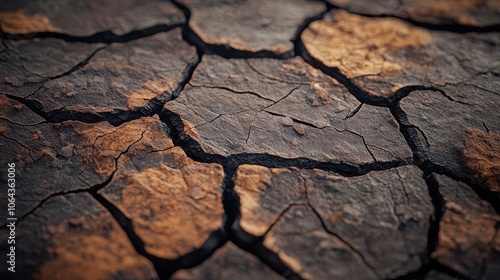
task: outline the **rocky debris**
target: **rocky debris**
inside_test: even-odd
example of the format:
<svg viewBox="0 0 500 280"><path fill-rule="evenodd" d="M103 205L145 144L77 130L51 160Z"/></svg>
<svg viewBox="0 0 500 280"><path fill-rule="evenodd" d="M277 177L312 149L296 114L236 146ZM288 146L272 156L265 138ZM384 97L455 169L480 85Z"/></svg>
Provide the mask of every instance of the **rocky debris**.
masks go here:
<svg viewBox="0 0 500 280"><path fill-rule="evenodd" d="M176 280L215 279L226 280L240 279L243 280L266 279L283 279L277 274L262 263L254 256L243 251L233 244L228 242L211 257L202 264L192 269L181 270L175 273L171 279Z"/></svg>
<svg viewBox="0 0 500 280"><path fill-rule="evenodd" d="M155 0L135 0L126 2L115 0L102 0L90 2L72 1L49 1L7 0L2 2L0 10L0 25L3 32L11 34L23 34L43 32L58 32L73 36L89 36L101 32L111 32L116 35L123 35L136 30L142 30L160 25L172 25L184 23L185 18L182 12L169 1Z"/></svg>
<svg viewBox="0 0 500 280"><path fill-rule="evenodd" d="M240 196L241 210L240 227L249 233L259 236L264 235L264 245L278 254L285 263L306 279L319 279L352 277L356 279L365 279L394 278L416 270L422 265L427 248L427 233L429 229L429 219L433 212L431 201L420 170L414 167L406 167L374 172L358 177L341 177L333 173L319 170L273 169L258 166L244 165L238 169L234 191Z"/></svg>
<svg viewBox="0 0 500 280"><path fill-rule="evenodd" d="M184 77L184 70L198 59L195 48L182 41L180 28L175 30L136 40L125 44L115 43L97 53L85 66L70 74L47 82L29 98L40 102L46 111L63 110L92 113L105 112L113 112L117 110L133 110L146 106L151 99L155 98L162 102L169 100Z"/></svg>
<svg viewBox="0 0 500 280"><path fill-rule="evenodd" d="M8 47L5 51L0 52L0 76L2 80L0 84L0 92L20 97L25 97L36 91L46 80L60 76L76 67L78 64L84 61L100 48L104 47L104 44L71 43L56 39L36 39L12 42L9 42Z"/></svg>
<svg viewBox="0 0 500 280"><path fill-rule="evenodd" d="M474 192L466 185L442 175L436 175L435 177L439 185L439 189L444 199L445 203L444 214L440 222L439 239L436 251L432 252L432 258L458 272L465 277L472 279L495 279L500 269L499 265L500 261L500 241L498 229L500 222L500 218L490 205L480 200Z"/></svg>
<svg viewBox="0 0 500 280"><path fill-rule="evenodd" d="M480 0L444 0L439 1L425 0L413 1L415 0L379 0L371 1L368 6L365 1L359 0L326 0L330 3L354 13L377 16L388 15L404 18L419 22L439 25L456 24L474 26L480 27L500 24L500 5L498 1L492 0L488 0L484 1Z"/></svg>
<svg viewBox="0 0 500 280"><path fill-rule="evenodd" d="M402 20L394 18L376 18L360 16L343 11L333 11L326 15L324 19L311 23L303 33L301 37L307 52L315 59L329 67L338 69L357 86L372 96L385 97L390 97L403 88L412 86L443 87L449 84L467 83L499 67L498 53L498 46L473 37L449 32L430 31L413 26ZM495 38L498 34L489 34Z"/></svg>
<svg viewBox="0 0 500 280"><path fill-rule="evenodd" d="M2 261L1 268L7 279L52 279L56 280L71 279L149 279L158 279L152 264L145 258L137 254L126 235L108 211L103 207L88 194L82 193L78 194L68 194L64 196L52 198L24 220L17 224L16 233L16 270L15 274L6 271L6 263ZM6 252L7 244L2 242L2 251Z"/></svg>
<svg viewBox="0 0 500 280"><path fill-rule="evenodd" d="M178 98L165 104L165 109L180 115L184 122L186 133L198 142L206 152L226 156L241 153L266 153L287 158L306 157L320 161L338 161L362 164L378 161L395 161L409 158L411 154L398 130L398 127L387 108L364 106L358 111L360 103L334 80L309 66L300 57L282 61L269 59L226 60L215 56L205 56L193 75L193 79ZM286 82L295 76L301 77L293 84Z"/></svg>
<svg viewBox="0 0 500 280"><path fill-rule="evenodd" d="M500 113L498 109L500 98L499 94L470 85L461 85L459 86L449 86L445 88L446 96L440 92L420 91L414 92L402 100L400 104L407 117L407 124L418 128L420 141L423 143L422 152L430 161L443 167L460 176L476 176L481 180L487 182L491 189L496 191L498 182L498 174L495 170L498 160L498 145L495 145L500 131ZM494 146L490 150L489 145Z"/></svg>
<svg viewBox="0 0 500 280"><path fill-rule="evenodd" d="M6 99L2 95L1 102L10 107L3 107L0 111L0 137L2 141L0 147L1 158L0 165L5 166L9 162L15 162L17 175L16 181L19 186L32 186L36 181L36 188L18 188L16 194L19 198L16 202L16 212L19 217L27 213L39 203L51 195L79 189L84 189L104 183L116 170L116 161L134 145L146 135L147 130L156 130L161 134L147 143L149 149L161 149L172 146L172 142L166 135L168 128L155 118L144 118L126 123L118 127L114 127L107 123L101 123L89 124L77 121L68 121L60 123L47 123L20 103ZM2 182L7 182L7 173L1 173ZM2 209L6 211L7 204L2 204Z"/></svg>
<svg viewBox="0 0 500 280"><path fill-rule="evenodd" d="M324 3L302 0L284 0L268 1L262 0L240 1L224 1L180 0L179 2L187 6L191 12L191 17L189 21L189 26L205 43L213 45L223 45L237 50L250 52L269 51L278 54L282 54L293 51L293 40L297 30L306 19L320 14L325 8Z"/></svg>
<svg viewBox="0 0 500 280"><path fill-rule="evenodd" d="M207 164L195 162L187 157L179 147L170 147L166 149L148 151L140 147L160 137L161 132L154 130L149 130L133 149L118 161L118 170L109 185L101 191L102 195L119 208L132 222L132 226L139 237L144 241L147 252L158 257L169 259L175 259L200 248L210 235L221 227L223 211L221 191L222 180L224 175L222 166L215 164Z"/></svg>

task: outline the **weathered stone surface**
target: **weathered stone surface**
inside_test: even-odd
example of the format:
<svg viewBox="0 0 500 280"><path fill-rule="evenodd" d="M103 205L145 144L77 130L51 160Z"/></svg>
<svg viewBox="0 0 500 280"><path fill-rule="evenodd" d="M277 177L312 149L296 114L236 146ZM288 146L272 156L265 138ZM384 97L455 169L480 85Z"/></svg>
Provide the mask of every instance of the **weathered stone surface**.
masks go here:
<svg viewBox="0 0 500 280"><path fill-rule="evenodd" d="M258 260L256 257L245 252L240 249L235 245L231 243L228 243L221 248L211 257L202 264L194 268L187 270L181 270L174 274L171 279L176 280L216 279L225 280L242 279L240 280L269 279L283 279Z"/></svg>
<svg viewBox="0 0 500 280"><path fill-rule="evenodd" d="M372 15L392 15L405 18L424 23L439 24L456 24L475 26L484 26L500 24L500 3L495 0L488 0L484 1L478 0L444 0L439 1L427 0L380 0L370 1L369 5L365 1L359 0L328 0L328 2L337 6L348 10L351 12Z"/></svg>
<svg viewBox="0 0 500 280"><path fill-rule="evenodd" d="M79 280L92 279L158 279L153 266L148 260L136 253L128 238L109 212L88 194L83 193L79 194L70 194L60 197L53 198L16 226L16 273L7 272L4 253L0 266L3 279L51 279L58 280L75 279ZM7 244L2 241L2 252L7 252Z"/></svg>
<svg viewBox="0 0 500 280"><path fill-rule="evenodd" d="M105 45L101 44L69 43L62 40L54 39L37 39L33 40L17 41L9 43L9 48L0 53L0 77L2 77L0 83L0 92L21 97L25 97L31 94L41 86L46 79L52 78L62 74L68 71L86 59L93 53Z"/></svg>
<svg viewBox="0 0 500 280"><path fill-rule="evenodd" d="M480 200L474 192L466 185L441 175L435 175L439 184L441 193L445 201L445 211L440 223L439 240L437 250L433 252L432 257L439 262L453 269L466 277L473 279L495 279L494 273L499 272L500 248L498 226L500 222L500 216L494 211L490 205ZM486 270L486 274L482 273Z"/></svg>
<svg viewBox="0 0 500 280"><path fill-rule="evenodd" d="M117 0L102 0L89 2L73 1L50 1L9 0L3 1L0 10L0 25L3 32L14 34L23 34L39 32L58 32L75 36L89 36L99 32L110 31L117 35L123 35L135 30L140 30L159 25L170 25L179 24L185 21L184 14L168 1L154 0L137 0L124 2Z"/></svg>
<svg viewBox="0 0 500 280"><path fill-rule="evenodd" d="M243 229L255 235L262 235L269 231L265 238L264 245L277 253L283 261L307 279L330 279L350 277L358 279L394 278L418 269L422 263L420 257L426 254L428 222L433 211L425 182L421 177L421 171L414 167L402 167L385 171L374 172L358 177L347 178L319 170L276 169L247 165L243 165L238 169L234 191L240 196L241 210L240 224Z"/></svg>
<svg viewBox="0 0 500 280"><path fill-rule="evenodd" d="M305 279L338 279L346 277L351 277L354 279L377 279L377 277L349 247L344 244L341 240L325 231L320 220L311 209L305 206L296 205L291 207L278 222L264 240L264 245L277 253L282 260L293 270Z"/></svg>
<svg viewBox="0 0 500 280"><path fill-rule="evenodd" d="M267 153L288 158L305 157L322 161L345 161L359 164L381 161L399 160L412 156L398 130L398 126L392 118L388 109L379 107L363 106L359 112L352 117L359 102L334 80L309 66L300 57L282 61L267 59L227 60L213 56L205 56L201 64L196 70L192 80L179 97L165 105L166 109L178 113L185 122L185 131L202 145L205 151L226 156L239 153ZM300 78L293 84L286 82L295 76Z"/></svg>
<svg viewBox="0 0 500 280"><path fill-rule="evenodd" d="M131 220L135 231L145 243L145 248L149 253L162 258L175 259L201 247L211 234L221 227L222 221L223 208L222 204L221 189L223 174L222 166L215 164L206 164L195 162L187 157L181 148L168 145L159 150L143 149L142 146L161 137L163 132L156 129L152 129L144 134L143 139L118 161L118 170L110 184L100 192L121 210Z"/></svg>
<svg viewBox="0 0 500 280"><path fill-rule="evenodd" d="M312 22L302 35L302 39L307 50L312 57L320 61L329 67L335 67L355 84L371 95L388 97L394 94L397 90L407 86L429 86L442 87L448 84L464 83L475 79L480 75L499 68L499 47L473 37L446 32L428 31L411 25L401 20L393 18L372 18L351 14L344 11L332 11L323 20ZM491 37L497 37L497 34L490 34Z"/></svg>
<svg viewBox="0 0 500 280"><path fill-rule="evenodd" d="M197 59L196 49L182 41L180 28L175 30L140 39L124 44L116 43L99 52L82 68L69 75L47 82L31 98L41 103L46 111L66 109L81 112L111 112L116 109L131 110L145 106L153 97L165 101L169 99L182 78L183 70Z"/></svg>
<svg viewBox="0 0 500 280"><path fill-rule="evenodd" d="M293 50L293 45L291 41L299 27L307 18L320 14L325 8L324 4L319 2L300 0L284 0L268 1L262 0L240 1L223 1L181 0L191 11L190 26L204 42L210 44L225 45L238 50L255 52L264 50L281 54Z"/></svg>
<svg viewBox="0 0 500 280"><path fill-rule="evenodd" d="M281 214L293 204L303 204L307 203L304 185L305 181L298 170L282 169L270 169L262 166L248 165L243 165L238 168L234 190L240 198L241 204L241 214L240 225L242 229L251 234L262 237L279 218Z"/></svg>
<svg viewBox="0 0 500 280"><path fill-rule="evenodd" d="M20 103L7 98L4 94L0 94L0 119L7 121L13 124L17 124L23 126L36 125L41 123L45 121L43 118L33 112L27 107ZM0 134L3 134L7 128L7 125L2 125L0 129Z"/></svg>
<svg viewBox="0 0 500 280"><path fill-rule="evenodd" d="M2 95L1 102L6 105L0 111L0 152L3 156L0 160L0 166L5 166L9 162L15 162L18 176L16 180L18 185L22 186L17 189L16 213L19 217L25 214L41 201L52 194L90 187L102 183L111 176L116 169L116 160L129 150L137 143L152 150L172 146L172 142L165 134L167 127L158 120L153 118L145 118L129 122L118 127L114 127L106 123L88 124L76 121L69 121L57 124L41 122L43 120L21 104L14 101L7 100ZM144 138L148 130L156 131L160 134L146 143ZM2 172L1 176L2 184L7 182L7 173ZM6 213L7 204L2 202L1 209ZM137 144L133 149L138 149Z"/></svg>
<svg viewBox="0 0 500 280"><path fill-rule="evenodd" d="M484 181L491 190L495 192L500 192L500 134L492 132L483 132L485 131L475 129L468 131L468 136L466 142L467 150L464 151L464 155L466 159L466 164L476 175L480 180Z"/></svg>
<svg viewBox="0 0 500 280"><path fill-rule="evenodd" d="M457 174L469 176L475 175L479 179L485 181L493 191L498 189L498 171L495 171L498 165L498 135L500 131L500 112L497 107L500 102L500 95L472 86L460 85L462 86L449 86L445 88L448 98L439 92L418 91L411 94L401 101L401 107L407 114L409 124L418 127L423 134L421 141L425 144L426 154L432 162L443 166Z"/></svg>

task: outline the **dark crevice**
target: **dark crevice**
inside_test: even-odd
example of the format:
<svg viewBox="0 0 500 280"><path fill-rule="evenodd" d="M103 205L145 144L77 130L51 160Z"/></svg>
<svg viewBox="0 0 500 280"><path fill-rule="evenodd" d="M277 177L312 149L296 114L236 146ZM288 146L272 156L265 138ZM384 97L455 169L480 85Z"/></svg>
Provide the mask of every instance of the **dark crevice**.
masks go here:
<svg viewBox="0 0 500 280"><path fill-rule="evenodd" d="M186 155L196 161L208 163L216 163L220 164L226 168L235 168L240 165L245 164L253 164L265 166L271 168L295 167L303 169L311 169L315 168L334 172L347 177L364 175L369 172L379 170L384 170L410 164L411 160L407 159L385 162L375 162L358 165L341 161L337 162L324 162L302 157L298 158L285 158L269 154L243 153L236 154L225 157L220 155L207 153L203 149L200 144L184 133L184 125L179 115L173 112L164 109L159 115L161 120L169 127L174 145L179 146L185 151Z"/></svg>
<svg viewBox="0 0 500 280"><path fill-rule="evenodd" d="M189 23L191 16L191 12L189 8L175 0L170 1L178 8L183 12L186 18L187 22L183 27L183 37L185 41L194 46L205 54L214 54L220 56L224 58L264 58L285 59L290 58L294 56L294 51L289 51L282 53L277 53L267 50L251 51L239 50L232 47L226 44L209 44L203 41L197 33L190 27Z"/></svg>
<svg viewBox="0 0 500 280"><path fill-rule="evenodd" d="M477 194L479 198L487 202L495 209L496 213L500 213L500 194L493 192L482 182L468 175L467 172L459 173L454 172L443 166L433 163L429 158L427 149L423 142L427 141L424 133L417 127L410 123L407 116L398 103L391 105L390 110L393 116L397 121L400 127L400 131L405 138L413 153L414 163L416 165L425 173L429 174L433 173L445 175L455 180L465 183Z"/></svg>
<svg viewBox="0 0 500 280"><path fill-rule="evenodd" d="M419 257L423 265L417 270L401 276L394 278L398 280L423 279L427 273L428 273L432 270L447 274L455 279L466 279L463 275L449 267L442 264L431 258L431 254L437 249L439 238L440 223L445 211L445 201L439 190L439 185L435 177L435 175L421 168L423 172L423 178L427 185L429 194L434 210L429 219L429 226L427 240L426 256Z"/></svg>
<svg viewBox="0 0 500 280"><path fill-rule="evenodd" d="M271 251L262 244L263 239L244 232L239 226L240 208L240 199L234 190L237 169L243 162L236 157L225 157L205 153L199 145L183 133L183 126L179 116L169 112L160 114L160 119L167 124L172 134L171 136L176 146L181 146L189 157L196 161L210 163L218 163L223 166L225 174L222 185L222 199L224 210L222 234L227 235L227 238L241 249L255 256L274 271L286 279L302 279L281 261L277 254ZM171 121L172 118L179 122ZM188 149L186 146L192 146ZM182 132L177 131L179 128Z"/></svg>
<svg viewBox="0 0 500 280"><path fill-rule="evenodd" d="M132 221L127 217L113 204L95 190L90 190L89 193L108 210L127 235L135 250L141 255L151 261L160 279L169 279L176 270L191 268L201 263L208 258L227 241L227 235L222 230L218 230L211 235L200 248L174 260L163 259L151 254L146 251L144 243L134 230Z"/></svg>
<svg viewBox="0 0 500 280"><path fill-rule="evenodd" d="M339 10L344 10L350 13L362 16L373 18L393 18L402 20L412 25L433 31L444 31L462 34L465 33L471 33L469 32L479 33L498 32L500 29L500 24L491 25L487 26L475 26L465 25L455 22L446 23L440 24L428 23L419 21L404 17L394 15L386 14L378 14L376 15L363 13L359 13L348 10L350 9L345 9L330 3L327 3L327 5L330 9Z"/></svg>
<svg viewBox="0 0 500 280"><path fill-rule="evenodd" d="M158 33L169 31L177 27L181 27L182 23L170 25L162 24L153 26L139 30L135 30L123 35L117 35L110 31L99 32L89 36L76 36L55 32L40 32L25 34L10 34L0 31L0 38L5 40L16 41L29 40L37 38L48 38L61 39L68 42L100 43L110 44L111 43L123 43L128 42L142 38L152 36Z"/></svg>
<svg viewBox="0 0 500 280"><path fill-rule="evenodd" d="M307 63L323 72L325 74L332 77L340 83L360 102L375 106L379 106L388 107L395 103L396 103L413 92L423 90L437 91L441 92L440 89L430 86L415 85L405 86L399 89L393 94L387 97L371 95L363 90L355 84L348 78L336 67L330 67L321 62L310 55L305 48L302 41L298 40L298 44L299 54Z"/></svg>
<svg viewBox="0 0 500 280"><path fill-rule="evenodd" d="M47 112L44 111L42 103L35 99L26 99L12 95L6 94L8 98L16 101L26 106L32 111L50 123L58 123L71 120L89 123L107 122L114 126L118 126L124 123L144 117L151 116L159 114L166 102L177 97L191 78L193 73L200 61L199 56L193 61L188 63L187 67L183 71L181 75L180 80L176 87L170 91L161 93L156 97L152 99L144 106L131 110L113 109L108 112L98 112L94 113L73 111L64 108Z"/></svg>
<svg viewBox="0 0 500 280"><path fill-rule="evenodd" d="M328 4L330 3L325 2L326 10L321 13L320 14L309 17L306 19L304 21L297 29L291 41L292 41L294 48L294 56L301 56L304 50L301 39L302 34L304 31L313 22L324 18L324 17L332 8L332 6Z"/></svg>
<svg viewBox="0 0 500 280"><path fill-rule="evenodd" d="M248 252L252 254L277 273L286 279L300 280L302 278L290 268L282 262L278 255L274 252L265 247L262 242L262 238L256 237L242 231L232 231L229 237L232 242L236 245L243 250ZM256 240L250 242L247 240L252 240L252 239Z"/></svg>

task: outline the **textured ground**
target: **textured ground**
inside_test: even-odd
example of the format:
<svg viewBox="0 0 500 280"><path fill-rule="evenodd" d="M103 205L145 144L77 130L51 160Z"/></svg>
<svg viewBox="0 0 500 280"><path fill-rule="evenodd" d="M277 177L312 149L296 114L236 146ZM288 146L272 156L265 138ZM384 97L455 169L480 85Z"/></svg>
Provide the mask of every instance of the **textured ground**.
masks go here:
<svg viewBox="0 0 500 280"><path fill-rule="evenodd" d="M7 271L7 190L1 196L1 279L128 279L500 279L500 0L430 1L287 0L189 0L5 1L0 4L1 42L0 47L0 159L2 187L7 184L7 163L16 162L16 274Z"/></svg>

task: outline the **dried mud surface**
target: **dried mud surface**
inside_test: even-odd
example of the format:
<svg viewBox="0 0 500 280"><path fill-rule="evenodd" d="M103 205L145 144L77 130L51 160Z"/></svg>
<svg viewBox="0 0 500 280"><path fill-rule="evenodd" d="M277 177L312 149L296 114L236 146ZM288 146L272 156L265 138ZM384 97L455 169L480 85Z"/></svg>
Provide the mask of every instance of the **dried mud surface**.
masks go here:
<svg viewBox="0 0 500 280"><path fill-rule="evenodd" d="M5 1L0 4L0 183L7 186L7 163L16 163L16 273L9 272L5 253L0 260L0 279L180 279L498 279L500 272L500 8L498 1L371 1L343 0L305 1L223 0L133 1L98 0L94 1ZM5 241L10 233L7 196L1 195L1 252L11 250Z"/></svg>

